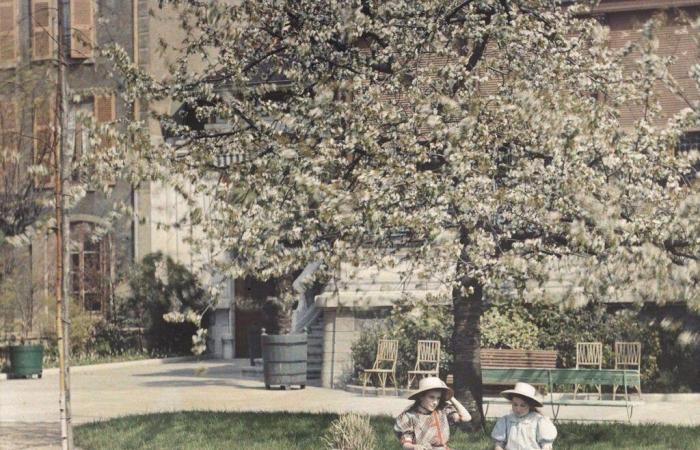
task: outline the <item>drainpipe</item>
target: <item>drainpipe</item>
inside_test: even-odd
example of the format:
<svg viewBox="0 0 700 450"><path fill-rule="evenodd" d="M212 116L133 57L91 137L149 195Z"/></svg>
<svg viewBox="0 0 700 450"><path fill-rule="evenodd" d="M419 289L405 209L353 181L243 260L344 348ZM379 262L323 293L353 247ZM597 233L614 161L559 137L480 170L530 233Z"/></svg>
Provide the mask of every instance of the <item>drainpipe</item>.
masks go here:
<svg viewBox="0 0 700 450"><path fill-rule="evenodd" d="M138 209L139 205L138 191L138 187L132 186L132 220L133 256L134 262L137 263L140 261L139 246L139 222L138 217L139 213ZM138 68L139 62L138 16L138 4L139 0L132 0L132 31L133 59L134 63ZM140 119L140 104L137 98L133 105L133 117L136 121Z"/></svg>

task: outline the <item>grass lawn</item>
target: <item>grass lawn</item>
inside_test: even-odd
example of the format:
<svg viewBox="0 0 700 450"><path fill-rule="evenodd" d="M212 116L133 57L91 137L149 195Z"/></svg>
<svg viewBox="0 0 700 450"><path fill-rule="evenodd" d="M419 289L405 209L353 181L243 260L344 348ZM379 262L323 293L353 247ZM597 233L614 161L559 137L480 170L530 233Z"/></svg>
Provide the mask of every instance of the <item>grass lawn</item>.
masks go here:
<svg viewBox="0 0 700 450"><path fill-rule="evenodd" d="M76 444L83 449L230 449L253 450L324 450L321 438L336 415L329 414L203 412L182 412L124 417L107 421L82 425L76 428L75 435ZM554 447L558 450L571 449L608 450L627 449L643 450L700 449L700 427L678 427L662 425L587 424L559 423L559 436ZM450 442L450 447L457 450L476 449L492 449L489 439L481 433L471 434L455 431ZM393 419L388 417L374 417L372 422L378 437L378 450L400 449L392 432Z"/></svg>

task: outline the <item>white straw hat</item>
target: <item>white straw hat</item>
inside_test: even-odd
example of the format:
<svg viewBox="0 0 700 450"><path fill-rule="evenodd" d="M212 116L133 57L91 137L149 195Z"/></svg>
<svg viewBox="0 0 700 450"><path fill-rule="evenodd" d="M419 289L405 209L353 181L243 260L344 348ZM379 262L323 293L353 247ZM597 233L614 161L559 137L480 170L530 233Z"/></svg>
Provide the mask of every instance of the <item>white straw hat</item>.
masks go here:
<svg viewBox="0 0 700 450"><path fill-rule="evenodd" d="M510 400L513 395L517 395L533 401L535 405L539 407L543 406L537 394L535 387L527 383L519 382L515 384L513 389L506 390L501 392L500 395Z"/></svg>
<svg viewBox="0 0 700 450"><path fill-rule="evenodd" d="M436 389L443 390L444 394L442 399L446 401L449 400L453 397L453 390L446 385L442 380L436 377L425 377L420 380L418 390L412 393L408 398L412 400L415 400L424 392Z"/></svg>

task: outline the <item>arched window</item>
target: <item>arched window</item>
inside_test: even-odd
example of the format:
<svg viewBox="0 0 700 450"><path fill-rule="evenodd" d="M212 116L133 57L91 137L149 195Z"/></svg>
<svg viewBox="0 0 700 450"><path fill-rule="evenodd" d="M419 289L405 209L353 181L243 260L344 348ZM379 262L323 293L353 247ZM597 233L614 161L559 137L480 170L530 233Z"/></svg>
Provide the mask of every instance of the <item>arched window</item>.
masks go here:
<svg viewBox="0 0 700 450"><path fill-rule="evenodd" d="M108 310L111 287L111 250L109 234L101 235L95 232L94 224L89 222L71 222L70 267L70 288L74 301L78 302L88 311L100 314L106 314Z"/></svg>

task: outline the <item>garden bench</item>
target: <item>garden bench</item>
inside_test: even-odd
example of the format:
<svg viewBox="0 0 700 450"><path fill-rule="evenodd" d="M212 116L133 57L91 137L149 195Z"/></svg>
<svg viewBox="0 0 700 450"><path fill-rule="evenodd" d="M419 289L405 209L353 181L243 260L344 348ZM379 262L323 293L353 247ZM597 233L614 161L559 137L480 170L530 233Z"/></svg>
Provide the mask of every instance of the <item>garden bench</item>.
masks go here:
<svg viewBox="0 0 700 450"><path fill-rule="evenodd" d="M554 350L534 350L512 349L480 349L480 357L482 370L489 368L505 368L509 369L516 368L556 368L558 353ZM446 380L447 384L452 384L452 375L448 374ZM510 381L501 383L487 383L484 378L483 384L510 384Z"/></svg>
<svg viewBox="0 0 700 450"><path fill-rule="evenodd" d="M533 350L511 349L480 349L481 366L489 368L556 368L558 353L554 350Z"/></svg>
<svg viewBox="0 0 700 450"><path fill-rule="evenodd" d="M482 368L482 377L484 384L513 384L519 381L534 384L547 386L549 394L543 403L551 406L554 420L556 420L562 405L580 406L625 407L629 421L632 416L634 407L644 403L640 401L631 402L628 393L628 387L640 385L640 374L634 370L604 369L574 369L550 368L546 369L528 368ZM598 400L567 398L554 398L554 385L562 385L564 384L586 386L619 386L625 389L623 400ZM484 403L488 408L488 403L508 403L508 399L494 398L485 398Z"/></svg>

